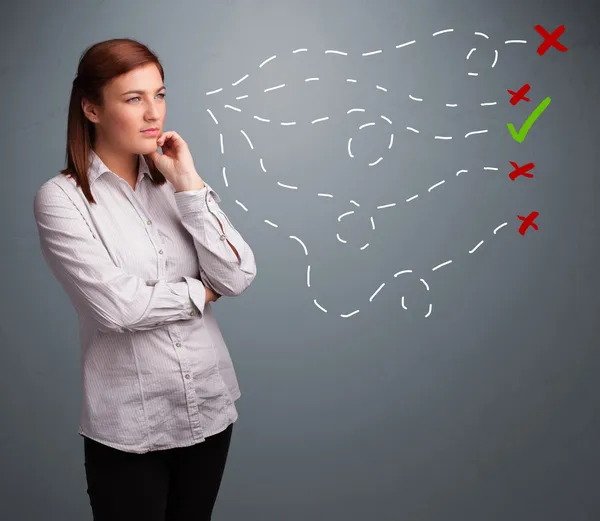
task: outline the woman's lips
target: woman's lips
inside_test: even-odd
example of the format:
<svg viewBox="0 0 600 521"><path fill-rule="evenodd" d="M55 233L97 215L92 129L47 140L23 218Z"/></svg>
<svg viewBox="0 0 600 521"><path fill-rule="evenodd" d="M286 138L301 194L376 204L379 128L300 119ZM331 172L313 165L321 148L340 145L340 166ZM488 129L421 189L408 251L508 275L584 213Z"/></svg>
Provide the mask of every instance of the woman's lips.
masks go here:
<svg viewBox="0 0 600 521"><path fill-rule="evenodd" d="M153 130L142 131L143 134L147 136L156 136L161 132L157 129Z"/></svg>

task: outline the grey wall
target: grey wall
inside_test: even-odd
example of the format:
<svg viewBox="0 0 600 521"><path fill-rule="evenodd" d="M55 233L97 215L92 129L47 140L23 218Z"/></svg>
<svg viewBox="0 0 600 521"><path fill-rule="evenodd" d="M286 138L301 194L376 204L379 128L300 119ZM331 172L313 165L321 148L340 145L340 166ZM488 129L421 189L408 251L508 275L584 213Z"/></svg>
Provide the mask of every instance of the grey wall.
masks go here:
<svg viewBox="0 0 600 521"><path fill-rule="evenodd" d="M138 38L156 51L164 64L169 92L167 126L187 139L201 174L222 196L222 207L256 252L259 276L239 299L222 299L214 306L240 378L243 399L214 520L277 521L390 520L465 521L596 520L600 515L597 475L600 470L599 355L597 240L600 230L597 132L599 80L598 8L590 2L375 1L122 2L118 1L20 2L2 16L2 195L0 439L0 518L12 521L46 519L91 520L84 477L82 439L76 434L80 408L77 316L41 258L32 211L34 191L63 167L68 96L81 51L96 41L123 36ZM551 31L563 23L566 54L553 49L540 56L536 23ZM512 139L505 124L520 125L547 95L552 101L521 144ZM510 162L535 162L534 178L509 179ZM519 235L519 217L537 210L539 230ZM510 105L507 89L515 90L529 82L531 101Z"/></svg>

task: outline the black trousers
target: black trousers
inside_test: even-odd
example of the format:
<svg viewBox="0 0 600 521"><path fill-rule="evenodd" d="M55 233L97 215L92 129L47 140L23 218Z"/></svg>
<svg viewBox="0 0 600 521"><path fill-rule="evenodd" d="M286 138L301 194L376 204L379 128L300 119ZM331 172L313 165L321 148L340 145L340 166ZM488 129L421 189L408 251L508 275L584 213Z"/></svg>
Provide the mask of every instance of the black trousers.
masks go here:
<svg viewBox="0 0 600 521"><path fill-rule="evenodd" d="M84 437L84 455L87 489L94 521L210 521L226 463L233 427L232 423L227 429L192 446L155 451L142 454L124 452Z"/></svg>

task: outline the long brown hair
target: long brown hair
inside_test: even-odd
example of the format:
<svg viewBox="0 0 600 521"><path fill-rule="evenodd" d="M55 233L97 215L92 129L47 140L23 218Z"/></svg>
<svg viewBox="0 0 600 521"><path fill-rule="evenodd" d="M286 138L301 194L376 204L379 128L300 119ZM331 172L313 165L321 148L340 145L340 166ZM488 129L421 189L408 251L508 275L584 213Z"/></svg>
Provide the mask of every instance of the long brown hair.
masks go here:
<svg viewBox="0 0 600 521"><path fill-rule="evenodd" d="M96 203L91 191L88 177L89 155L95 143L95 127L84 114L81 104L83 97L100 106L103 102L103 87L117 76L124 74L138 67L153 63L157 66L164 82L164 71L157 56L145 45L132 39L119 38L99 42L87 48L81 56L76 77L73 81L69 105L67 133L66 158L66 168L59 173L74 178L87 199L91 203ZM160 186L167 181L148 156L144 155L149 167L153 183Z"/></svg>

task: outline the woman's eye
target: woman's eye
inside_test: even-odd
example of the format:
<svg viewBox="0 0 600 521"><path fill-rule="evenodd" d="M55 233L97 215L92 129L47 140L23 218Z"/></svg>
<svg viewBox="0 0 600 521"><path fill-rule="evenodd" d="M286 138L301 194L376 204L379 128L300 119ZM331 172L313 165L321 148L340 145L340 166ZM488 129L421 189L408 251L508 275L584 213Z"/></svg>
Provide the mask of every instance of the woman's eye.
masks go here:
<svg viewBox="0 0 600 521"><path fill-rule="evenodd" d="M127 100L128 103L133 100L137 100L141 98L139 97L135 97ZM166 93L161 93L157 95L164 97L162 98L163 100L165 96L166 98Z"/></svg>

